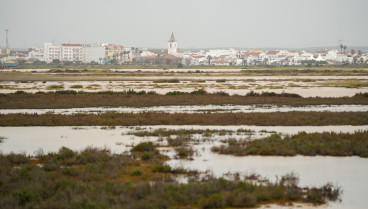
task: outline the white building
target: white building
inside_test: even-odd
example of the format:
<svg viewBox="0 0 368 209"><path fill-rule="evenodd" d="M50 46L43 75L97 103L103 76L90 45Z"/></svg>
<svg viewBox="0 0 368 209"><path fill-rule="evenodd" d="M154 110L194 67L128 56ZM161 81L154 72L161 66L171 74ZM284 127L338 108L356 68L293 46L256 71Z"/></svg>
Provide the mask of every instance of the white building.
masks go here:
<svg viewBox="0 0 368 209"><path fill-rule="evenodd" d="M44 61L44 50L41 48L35 48L33 49L29 52L27 57L26 58L27 60L31 60L36 61L34 60Z"/></svg>
<svg viewBox="0 0 368 209"><path fill-rule="evenodd" d="M80 44L62 44L61 47L61 60L64 61L70 61L75 62L73 61L78 61L82 62L83 60L83 52L82 45Z"/></svg>
<svg viewBox="0 0 368 209"><path fill-rule="evenodd" d="M44 56L43 60L49 63L53 61L55 59L61 60L61 46L57 46L52 44L53 43L44 43L44 54L43 58Z"/></svg>
<svg viewBox="0 0 368 209"><path fill-rule="evenodd" d="M168 54L176 56L177 54L177 41L176 41L173 33L172 32L170 40L168 42Z"/></svg>
<svg viewBox="0 0 368 209"><path fill-rule="evenodd" d="M105 55L105 45L103 44L84 44L86 45L82 45L82 52L83 56L82 61L85 63L89 63L94 62L101 63L103 59L104 61Z"/></svg>

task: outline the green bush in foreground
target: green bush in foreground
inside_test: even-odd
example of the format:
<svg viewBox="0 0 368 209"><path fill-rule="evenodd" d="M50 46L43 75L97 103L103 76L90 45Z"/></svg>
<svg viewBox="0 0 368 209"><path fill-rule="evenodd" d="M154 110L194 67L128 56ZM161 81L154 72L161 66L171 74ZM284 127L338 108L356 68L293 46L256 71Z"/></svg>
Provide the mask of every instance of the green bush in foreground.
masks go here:
<svg viewBox="0 0 368 209"><path fill-rule="evenodd" d="M156 150L156 146L152 143L154 142L144 142L140 143L135 146L130 150L133 152L151 152Z"/></svg>

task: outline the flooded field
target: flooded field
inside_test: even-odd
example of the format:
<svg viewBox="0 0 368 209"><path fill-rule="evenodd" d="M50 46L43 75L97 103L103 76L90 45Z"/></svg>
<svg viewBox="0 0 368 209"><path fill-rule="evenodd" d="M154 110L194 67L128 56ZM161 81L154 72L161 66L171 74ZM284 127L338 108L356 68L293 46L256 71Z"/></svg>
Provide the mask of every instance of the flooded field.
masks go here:
<svg viewBox="0 0 368 209"><path fill-rule="evenodd" d="M138 108L130 107L119 107L115 108L111 107L101 107L79 108L53 109L0 109L0 114L12 114L16 113L39 114L53 113L54 114L67 114L67 115L79 113L88 113L95 114L108 112L125 113L140 113L147 112L178 113L206 113L210 112L217 113L242 113L261 112L265 113L270 112L289 112L293 111L316 112L368 112L368 105L314 105L295 107L283 105L282 106L272 105L191 105L189 106L158 106Z"/></svg>
<svg viewBox="0 0 368 209"><path fill-rule="evenodd" d="M316 78L311 76L279 77L275 76L271 77L221 77L217 78L209 77L194 77L175 77L162 79L162 77L127 77L122 81L6 81L0 82L0 93L12 93L18 91L33 92L44 91L70 90L91 92L108 91L115 91L119 92L131 89L138 91L154 91L160 94L165 94L171 91L179 91L188 92L200 89L204 89L210 93L219 92L225 92L231 95L237 94L244 95L251 91L259 92L294 93L298 94L304 97L335 97L352 96L361 92L368 92L368 80L366 76L352 78L347 76L343 77L334 77L320 76Z"/></svg>
<svg viewBox="0 0 368 209"><path fill-rule="evenodd" d="M344 192L341 203L331 203L325 208L353 208L362 209L366 207L365 194L365 189L368 185L364 175L368 172L366 164L367 159L356 157L323 157L319 156L311 157L300 156L290 157L266 157L254 156L238 157L226 155L221 155L211 152L210 147L221 143L222 139L229 137L247 137L251 139L267 136L275 132L283 134L295 134L301 131L310 133L328 131L351 133L361 130L368 130L368 126L319 126L315 127L301 126L274 126L270 127L264 126L148 126L126 127L94 127L0 127L0 132L4 140L0 145L0 149L2 153L18 152L25 152L33 156L37 150L42 149L45 153L56 151L65 145L74 150L83 150L86 146L105 147L116 153L128 151L132 146L144 141L152 141L162 145L166 144L165 140L152 136L136 136L135 133L146 131L153 131L162 128L169 130L215 130L211 136L204 136L200 134L193 134L194 141L191 145L195 152L192 160L176 159L172 148L164 146L160 148L161 152L172 158L167 163L173 167L180 167L202 171L211 170L217 177L230 172L238 172L242 174L256 173L273 180L286 173L295 172L300 176L300 186L319 186L327 182L331 182L342 187Z"/></svg>
<svg viewBox="0 0 368 209"><path fill-rule="evenodd" d="M174 126L95 126L19 127L0 127L0 152L7 154L13 152L34 155L41 149L44 153L55 152L64 146L74 150L82 150L89 146L109 149L114 153L129 153L131 148L141 142L155 142L160 152L171 159L165 162L173 168L203 171L209 170L217 177L236 172L241 175L258 174L271 180L275 180L285 174L293 172L300 176L300 186L320 186L330 181L343 189L342 201L316 207L312 205L298 203L291 206L263 205L259 208L321 208L338 209L342 208L357 209L367 208L368 204L365 198L368 185L366 178L368 172L367 159L358 157L304 156L299 155L291 157L242 156L223 155L210 151L212 147L226 144L229 140L239 140L250 141L270 136L278 132L281 136L297 134L301 132L312 133L333 132L338 133L353 133L368 130L368 125L356 126L347 125L341 126L280 126L280 121L278 117L276 126L200 126L196 125ZM121 92L133 89L137 92L142 91L153 91L159 94L165 94L172 91L191 92L202 88L209 93L223 92L232 95L245 95L252 91L259 93L263 92L288 93L298 94L303 97L351 97L358 93L368 92L368 76L244 76L241 69L167 69L112 69L104 75L100 72L90 71L86 73L50 73L48 69L17 69L13 70L2 70L6 74L20 74L14 79L1 78L0 93L51 91L68 90L91 92L113 91ZM36 109L0 109L0 114L24 113L33 114L62 114L69 115L78 113L93 114L110 112L119 113L143 113L147 112L158 113L262 113L287 112L368 112L368 106L355 101L338 106L334 100L330 105L298 105L292 106L271 104L253 105L196 105L184 105L152 106L140 108L128 107L122 105L81 108L41 109L37 106L30 106ZM190 139L186 139L185 150L190 156L181 157L177 146L169 143L180 143L175 140L182 136L173 134L164 136L155 134L159 130L169 132L175 130L190 133ZM365 98L361 95L352 99ZM24 104L30 101L24 100ZM4 108L13 107L9 105ZM23 108L28 106L18 106Z"/></svg>

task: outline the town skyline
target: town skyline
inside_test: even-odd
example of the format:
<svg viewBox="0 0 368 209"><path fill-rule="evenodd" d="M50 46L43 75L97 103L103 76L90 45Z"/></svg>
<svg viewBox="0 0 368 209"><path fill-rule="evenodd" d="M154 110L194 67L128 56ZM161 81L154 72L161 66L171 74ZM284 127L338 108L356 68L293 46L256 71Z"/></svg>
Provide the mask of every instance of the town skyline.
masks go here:
<svg viewBox="0 0 368 209"><path fill-rule="evenodd" d="M331 46L338 46L338 40L343 40L344 44L350 46L368 46L367 40L368 30L364 25L368 15L364 9L368 7L368 2L363 0L344 1L334 0L319 1L315 0L301 1L284 0L274 1L261 0L257 1L250 0L246 1L235 0L230 2L204 0L199 2L191 1L175 1L174 4L166 0L162 0L153 2L145 0L138 2L112 1L102 7L99 1L55 1L51 2L43 0L34 1L14 0L16 1L0 0L0 46L5 47L5 29L9 29L9 44L11 48L27 48L39 46L45 42L66 43L114 43L129 46L152 48L164 48L167 40L167 35L174 31L180 43L180 48L226 48L230 47L245 48L301 48ZM18 7L19 3L23 7Z"/></svg>

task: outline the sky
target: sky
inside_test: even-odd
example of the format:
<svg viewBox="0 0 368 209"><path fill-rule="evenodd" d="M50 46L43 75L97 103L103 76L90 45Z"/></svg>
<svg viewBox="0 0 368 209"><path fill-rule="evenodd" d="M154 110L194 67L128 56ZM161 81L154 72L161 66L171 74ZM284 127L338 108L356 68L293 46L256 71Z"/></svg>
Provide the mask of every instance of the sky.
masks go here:
<svg viewBox="0 0 368 209"><path fill-rule="evenodd" d="M0 0L0 46L5 47L5 29L9 29L9 44L11 48L18 48L41 47L44 42L65 43L108 43L121 44L127 47L166 48L172 31L174 32L179 48L223 48L227 47L248 48L264 48L268 47L293 48L328 46L338 45L338 40L343 40L343 44L350 46L368 46L368 0L128 0Z"/></svg>

